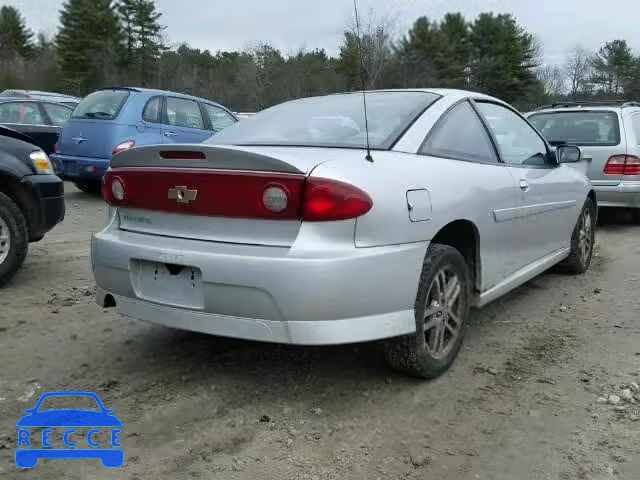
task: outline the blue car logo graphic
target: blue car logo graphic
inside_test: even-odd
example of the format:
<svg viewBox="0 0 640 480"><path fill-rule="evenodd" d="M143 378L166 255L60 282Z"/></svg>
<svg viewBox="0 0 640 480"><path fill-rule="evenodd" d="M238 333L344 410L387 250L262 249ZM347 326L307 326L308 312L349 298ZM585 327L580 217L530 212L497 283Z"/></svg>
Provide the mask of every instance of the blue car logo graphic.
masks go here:
<svg viewBox="0 0 640 480"><path fill-rule="evenodd" d="M114 415L114 410L106 409L95 393L72 391L43 393L34 408L25 410L26 415L17 422L18 432L18 447L15 453L15 464L21 468L32 468L36 466L39 459L100 459L105 468L120 468L124 462L124 453L120 443L122 422ZM39 411L44 400L51 397L92 397L100 410L62 409ZM63 439L64 448L53 448L52 437L53 428L64 428ZM105 435L105 430L109 435L109 448L104 448L106 441L99 442L96 437L100 434ZM80 433L75 428L92 428L86 434ZM39 435L32 429L36 427L44 427ZM78 444L83 447L85 443L90 448L75 448Z"/></svg>

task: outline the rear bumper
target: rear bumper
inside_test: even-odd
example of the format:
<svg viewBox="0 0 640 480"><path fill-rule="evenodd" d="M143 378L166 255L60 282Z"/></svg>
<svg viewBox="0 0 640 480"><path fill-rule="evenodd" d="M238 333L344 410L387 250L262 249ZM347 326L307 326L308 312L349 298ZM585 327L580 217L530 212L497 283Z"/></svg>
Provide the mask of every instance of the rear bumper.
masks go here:
<svg viewBox="0 0 640 480"><path fill-rule="evenodd" d="M54 169L57 174L66 180L77 181L86 181L93 182L101 180L104 173L109 167L111 159L84 157L78 157L60 154L52 154L50 158L54 166Z"/></svg>
<svg viewBox="0 0 640 480"><path fill-rule="evenodd" d="M23 178L22 182L32 193L35 203L35 208L31 219L30 232L31 239L39 239L56 225L64 220L65 213L64 190L63 181L58 177L54 175L30 175Z"/></svg>
<svg viewBox="0 0 640 480"><path fill-rule="evenodd" d="M230 337L271 342L310 345L335 344L367 341L404 335L415 331L414 304L421 269L427 246L426 242L403 245L371 248L353 248L348 251L330 252L296 252L294 248L236 245L171 238L140 234L108 228L92 237L92 265L98 288L97 303L104 305L108 294L115 300L117 312L127 316L177 328ZM184 265L200 269L202 276L203 308L187 308L144 297L136 286L135 270L132 266L138 260Z"/></svg>
<svg viewBox="0 0 640 480"><path fill-rule="evenodd" d="M640 208L640 181L621 181L618 185L612 186L594 186L599 207L617 207Z"/></svg>

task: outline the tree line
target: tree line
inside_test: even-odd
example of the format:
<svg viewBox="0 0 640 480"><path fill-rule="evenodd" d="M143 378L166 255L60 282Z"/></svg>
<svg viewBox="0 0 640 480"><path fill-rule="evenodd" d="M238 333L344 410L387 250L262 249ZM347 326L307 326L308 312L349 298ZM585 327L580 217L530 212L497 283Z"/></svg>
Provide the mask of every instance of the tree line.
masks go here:
<svg viewBox="0 0 640 480"><path fill-rule="evenodd" d="M347 25L337 55L331 56L323 49L303 50L286 55L268 43L259 42L239 51L213 51L194 48L185 43L169 46L161 16L153 0L67 0L61 7L58 32L50 38L31 31L19 10L10 6L0 7L0 88L20 88L50 90L82 96L102 86L115 85L141 86L183 92L217 101L239 111L256 111L292 98L365 88L406 88L429 87L463 88L490 94L523 108L529 108L549 101L573 99L632 98L640 94L640 57L636 56L625 40L613 40L594 53L579 47L569 52L563 65L543 65L540 43L509 14L482 13L470 22L459 13L446 14L439 22L420 16L403 36L394 35L392 23L371 18L359 29Z"/></svg>

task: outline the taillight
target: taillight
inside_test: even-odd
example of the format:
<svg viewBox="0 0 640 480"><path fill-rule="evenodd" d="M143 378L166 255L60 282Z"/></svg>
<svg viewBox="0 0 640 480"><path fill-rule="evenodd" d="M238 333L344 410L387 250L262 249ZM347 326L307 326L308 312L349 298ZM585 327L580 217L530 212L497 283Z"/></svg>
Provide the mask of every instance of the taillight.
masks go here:
<svg viewBox="0 0 640 480"><path fill-rule="evenodd" d="M284 174L268 172L246 172L193 168L113 168L104 173L102 189L103 197L110 205L158 211L217 217L270 219L276 220L330 221L356 218L368 212L373 206L372 200L365 192L350 184L325 178L311 178L301 174Z"/></svg>
<svg viewBox="0 0 640 480"><path fill-rule="evenodd" d="M289 196L287 190L283 187L279 185L272 185L265 189L262 197L262 201L265 207L271 212L277 213L284 211L287 207L289 200Z"/></svg>
<svg viewBox="0 0 640 480"><path fill-rule="evenodd" d="M335 180L320 178L307 178L303 203L302 220L307 221L329 221L351 219L364 215L372 208L373 203L369 195L355 186Z"/></svg>
<svg viewBox="0 0 640 480"><path fill-rule="evenodd" d="M53 149L56 154L60 153L60 149L59 144L57 141L54 145L54 149Z"/></svg>
<svg viewBox="0 0 640 480"><path fill-rule="evenodd" d="M604 168L604 173L608 175L640 175L640 158L633 155L612 155L609 159Z"/></svg>
<svg viewBox="0 0 640 480"><path fill-rule="evenodd" d="M114 156L124 151L132 148L136 146L135 140L129 140L119 144L115 147L113 148L112 152L112 156Z"/></svg>
<svg viewBox="0 0 640 480"><path fill-rule="evenodd" d="M105 201L111 205L117 205L123 203L126 198L126 191L123 179L118 176L113 175L111 171L107 171L103 177L102 184L102 194Z"/></svg>

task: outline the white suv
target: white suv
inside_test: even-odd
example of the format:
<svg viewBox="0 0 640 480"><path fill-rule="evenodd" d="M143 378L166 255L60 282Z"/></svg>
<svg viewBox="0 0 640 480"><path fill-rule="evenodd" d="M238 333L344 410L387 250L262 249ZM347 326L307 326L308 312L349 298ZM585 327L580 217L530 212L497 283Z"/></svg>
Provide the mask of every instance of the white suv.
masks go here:
<svg viewBox="0 0 640 480"><path fill-rule="evenodd" d="M594 185L599 207L621 207L634 208L636 217L640 222L640 102L611 101L607 102L588 102L563 102L543 107L526 115L528 119L553 146L567 143L580 146L583 153L583 160L589 161L586 173Z"/></svg>

